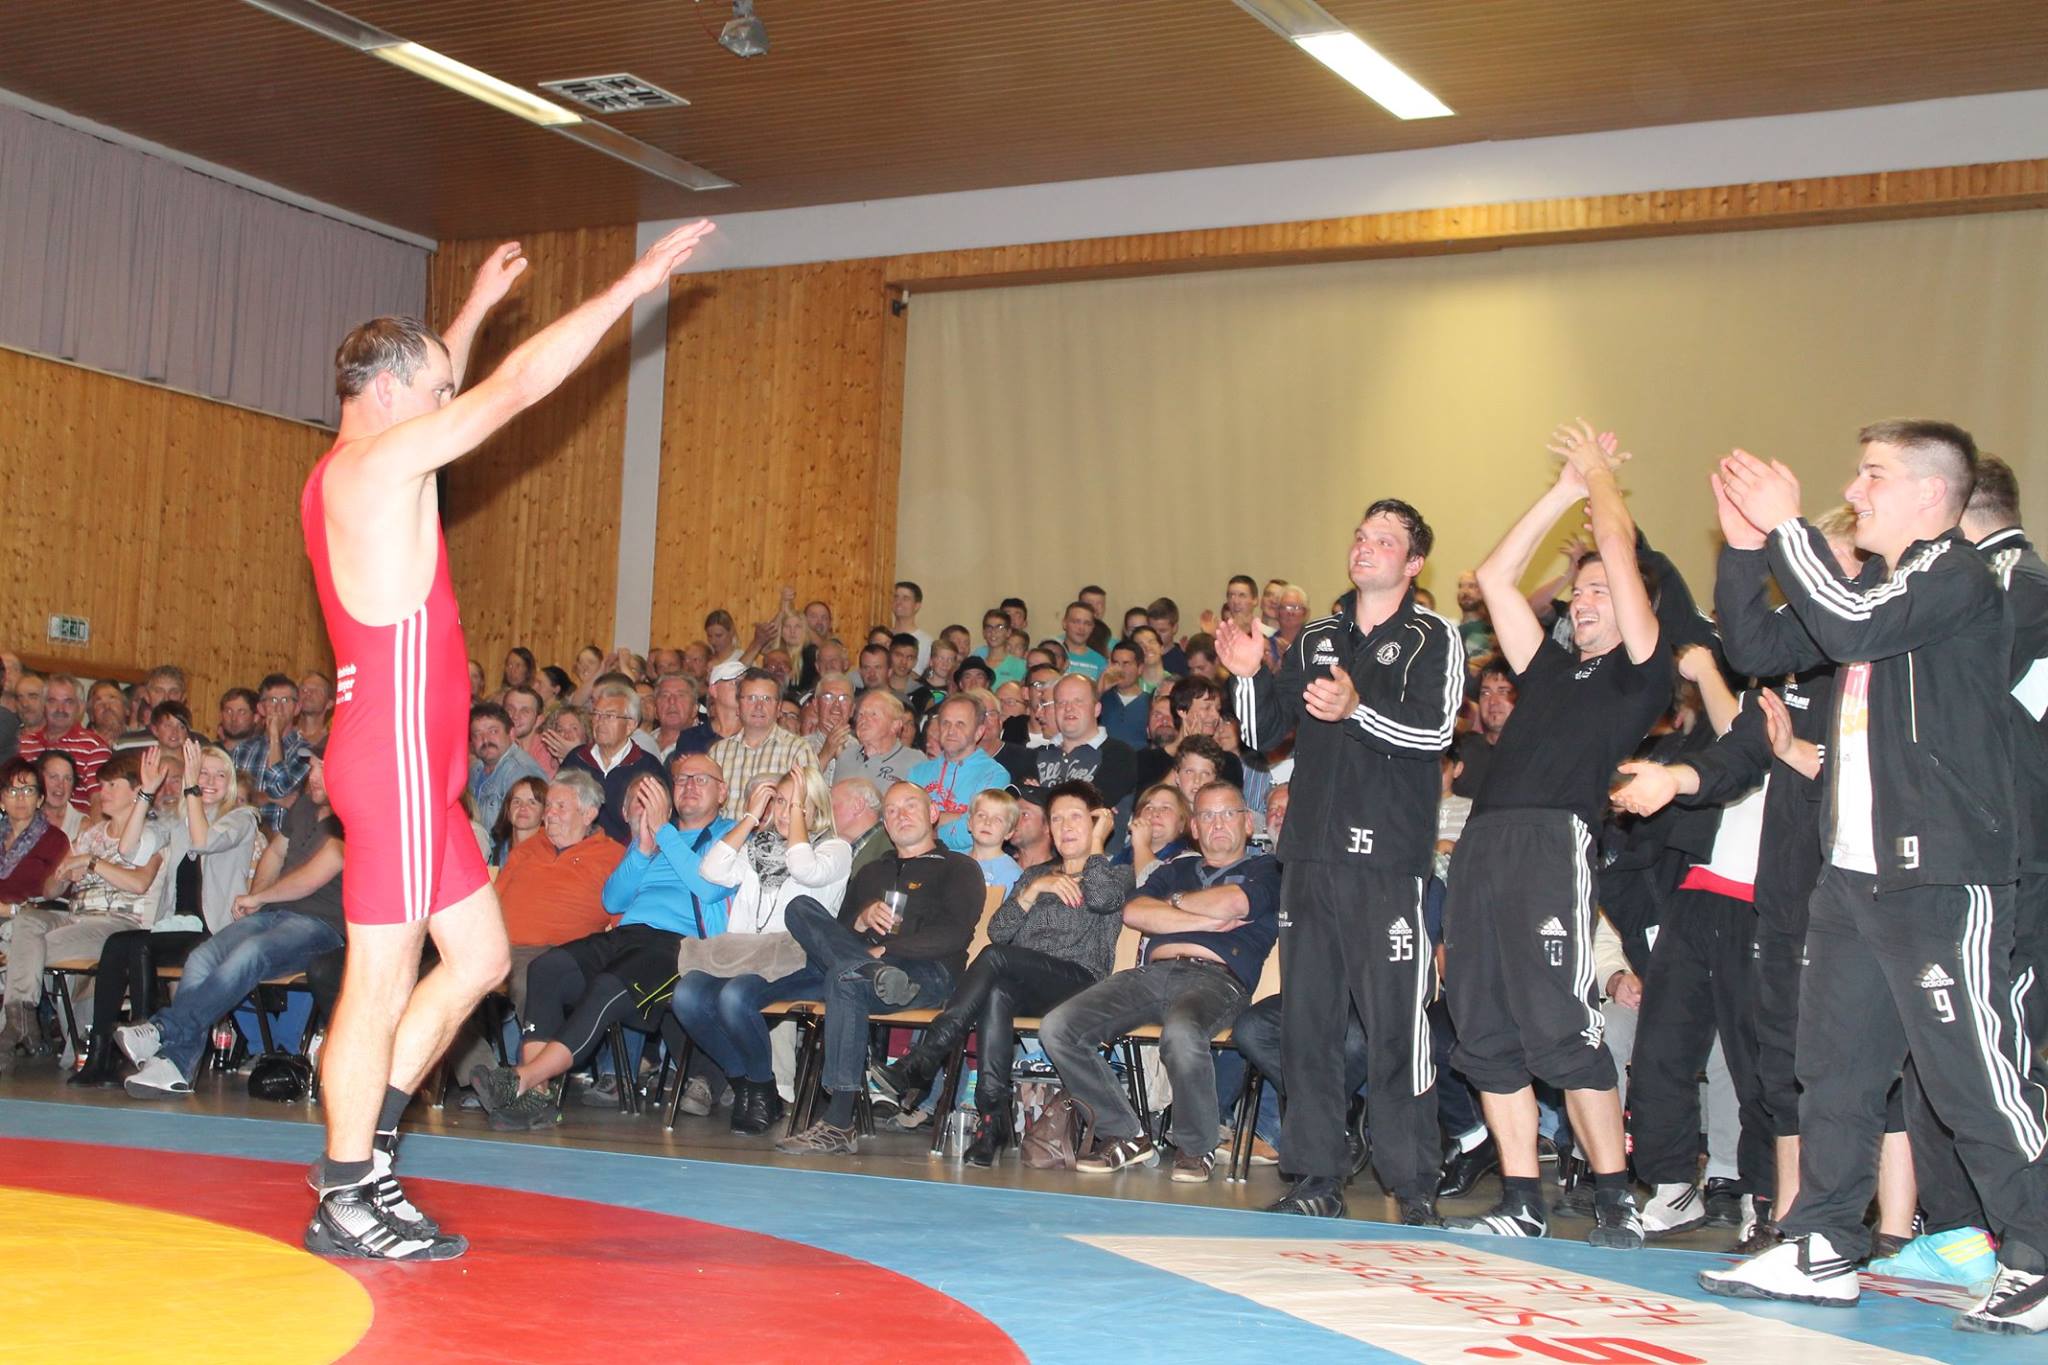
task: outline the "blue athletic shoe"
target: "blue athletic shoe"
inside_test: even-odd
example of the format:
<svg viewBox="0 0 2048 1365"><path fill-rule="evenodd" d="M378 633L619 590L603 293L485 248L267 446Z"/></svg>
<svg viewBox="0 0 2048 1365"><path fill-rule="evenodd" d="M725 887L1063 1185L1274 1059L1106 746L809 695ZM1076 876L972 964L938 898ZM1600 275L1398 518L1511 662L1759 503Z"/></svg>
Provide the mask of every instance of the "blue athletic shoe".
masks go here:
<svg viewBox="0 0 2048 1365"><path fill-rule="evenodd" d="M1927 1233L1914 1238L1896 1255L1868 1263L1871 1272L1895 1277L1957 1285L1981 1293L1987 1290L1998 1273L1998 1260L1985 1231L1975 1228L1965 1228L1939 1233Z"/></svg>

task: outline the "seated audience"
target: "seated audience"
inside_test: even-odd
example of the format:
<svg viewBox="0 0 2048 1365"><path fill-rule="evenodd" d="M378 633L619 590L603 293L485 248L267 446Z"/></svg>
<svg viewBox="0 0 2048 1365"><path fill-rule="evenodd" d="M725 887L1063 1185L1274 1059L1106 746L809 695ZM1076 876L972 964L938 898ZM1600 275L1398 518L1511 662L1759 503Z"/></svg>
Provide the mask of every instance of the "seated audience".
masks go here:
<svg viewBox="0 0 2048 1365"><path fill-rule="evenodd" d="M85 813L71 801L78 782L77 764L71 755L61 750L49 750L34 762L42 778L44 791L43 812L45 819L62 830L67 840L75 839L85 819Z"/></svg>
<svg viewBox="0 0 2048 1365"><path fill-rule="evenodd" d="M723 931L731 888L714 884L702 876L701 859L732 824L717 814L724 797L724 777L715 759L693 753L674 760L672 785L643 776L620 805L633 839L603 888L603 907L618 918L613 928L569 941L540 955L529 968L520 1063L515 1067L478 1067L468 1077L494 1128L511 1131L552 1126L559 1106L558 1078L589 1057L613 1024L632 1021L649 1028L667 1008L675 979L678 948L684 937L703 938Z"/></svg>
<svg viewBox="0 0 2048 1365"><path fill-rule="evenodd" d="M1219 781L1204 788L1195 801L1195 832L1202 856L1165 862L1124 907L1123 922L1147 935L1140 967L1115 974L1066 1001L1044 1019L1040 1041L1067 1088L1094 1113L1098 1147L1076 1165L1085 1174L1107 1174L1133 1164L1157 1165L1158 1150L1099 1049L1141 1023L1161 1025L1159 1054L1173 1085L1174 1180L1198 1184L1210 1179L1218 1133L1217 1086L1209 1042L1245 1008L1277 937L1279 866L1270 856L1249 851L1252 817L1239 788Z"/></svg>
<svg viewBox="0 0 2048 1365"><path fill-rule="evenodd" d="M1124 847L1118 853L1116 862L1132 867L1137 884L1142 884L1160 864L1190 851L1193 845L1190 835L1192 803L1182 789L1171 782L1153 784L1140 794L1135 802Z"/></svg>
<svg viewBox="0 0 2048 1365"><path fill-rule="evenodd" d="M1057 858L1027 870L988 924L989 944L979 953L938 1018L904 1058L872 1072L877 1108L900 1107L925 1088L971 1029L979 1036L979 1065L974 1105L980 1119L966 1158L971 1165L990 1166L1012 1138L1011 1077L1016 1015L1041 1015L1109 975L1132 882L1128 870L1114 865L1103 853L1115 821L1101 794L1082 780L1050 788L1049 824Z"/></svg>
<svg viewBox="0 0 2048 1365"><path fill-rule="evenodd" d="M544 827L549 779L528 775L515 781L507 791L498 816L490 831L491 846L488 861L491 866L502 867L514 849L540 834ZM602 806L602 792L599 788L598 803Z"/></svg>
<svg viewBox="0 0 2048 1365"><path fill-rule="evenodd" d="M598 781L606 799L598 823L607 836L624 845L631 840L630 819L626 806L628 794L645 779L652 779L656 787L666 787L668 777L660 762L632 740L640 715L639 697L630 686L618 683L599 683L593 688L591 722L595 734L589 743L566 753L560 770L580 770L590 774Z"/></svg>
<svg viewBox="0 0 2048 1365"><path fill-rule="evenodd" d="M981 718L979 707L971 698L953 697L940 706L932 724L940 753L912 768L906 780L924 789L932 800L941 842L948 848L962 853L972 845L966 820L967 804L978 791L1008 785L1009 777L1000 764L979 749Z"/></svg>
<svg viewBox="0 0 2048 1365"><path fill-rule="evenodd" d="M52 767L68 771L64 763L52 763L50 758L69 759L63 755L46 755L43 763L17 758L9 761L0 772L0 813L5 815L5 829L0 831L0 903L10 914L25 901L41 896L51 875L69 856L70 838L49 810L45 772ZM64 812L75 815L66 801Z"/></svg>
<svg viewBox="0 0 2048 1365"><path fill-rule="evenodd" d="M862 691L852 711L853 741L843 744L832 764L828 778L835 784L851 778L866 779L879 791L906 777L924 758L902 740L902 727L909 713L906 705L885 687Z"/></svg>
<svg viewBox="0 0 2048 1365"><path fill-rule="evenodd" d="M1094 682L1079 673L1059 678L1054 690L1054 716L1058 740L1035 750L1038 784L1049 787L1073 780L1090 781L1113 807L1131 794L1135 784L1136 757L1128 745L1109 736L1098 720L1100 707Z"/></svg>
<svg viewBox="0 0 2048 1365"><path fill-rule="evenodd" d="M487 700L471 707L469 728L471 761L467 788L476 808L474 817L488 829L496 826L507 793L516 782L527 778L545 780L545 771L514 741L512 722L503 706Z"/></svg>
<svg viewBox="0 0 2048 1365"><path fill-rule="evenodd" d="M676 986L671 1008L687 1033L727 1078L735 1095L730 1129L748 1135L766 1132L781 1116L767 1023L760 1011L768 1001L813 993L820 980L808 971L803 951L787 933L785 918L789 906L801 896L836 914L843 899L852 864L852 848L833 831L833 795L815 768L796 768L778 778L758 777L739 821L706 853L700 869L709 882L734 887L723 936L705 941L707 949L731 952L723 961L747 970L684 970ZM685 1112L707 1116L713 1107L709 1084L699 1077L687 1081L679 1107ZM754 936L743 944L731 936Z"/></svg>
<svg viewBox="0 0 2048 1365"><path fill-rule="evenodd" d="M740 731L714 743L709 752L729 785L722 817L735 820L743 812L746 793L754 779L761 776L779 777L795 766L816 767L815 753L799 734L792 734L778 723L782 686L773 676L759 669L748 669L740 677L737 688Z"/></svg>
<svg viewBox="0 0 2048 1365"><path fill-rule="evenodd" d="M512 742L532 760L543 778L551 778L559 767L559 760L546 745L543 729L545 709L538 691L530 685L523 684L507 688L499 704L505 711L510 727Z"/></svg>
<svg viewBox="0 0 2048 1365"><path fill-rule="evenodd" d="M985 885L998 888L1007 896L1021 874L1022 868L1004 848L1018 825L1020 801L1008 788L991 788L976 794L970 803L968 821L972 845L968 854L979 864Z"/></svg>
<svg viewBox="0 0 2048 1365"><path fill-rule="evenodd" d="M192 950L233 921L235 901L248 892L263 838L259 810L243 801L233 762L224 749L187 740L180 769L196 776L180 797L167 793L169 771L159 750L143 751L142 788L151 806L163 803L154 820L167 826L155 921L145 928L120 931L105 941L92 994L93 1028L89 1054L70 1082L89 1086L121 1083L112 1045L123 1002L132 998L136 1018L148 1018L154 1007L155 972L161 967L181 964Z"/></svg>
<svg viewBox="0 0 2048 1365"><path fill-rule="evenodd" d="M883 818L893 849L853 876L837 916L810 897L800 897L787 906L786 923L820 980L826 1005L823 1083L831 1098L823 1116L803 1131L777 1143L782 1152L853 1154L857 1148L853 1117L855 1102L865 1088L870 1019L875 1010L938 1006L948 997L961 970L984 903L983 881L971 858L939 846L933 829L936 812L928 793L912 782L898 782L884 795Z"/></svg>
<svg viewBox="0 0 2048 1365"><path fill-rule="evenodd" d="M140 1023L114 1029L117 1046L139 1069L124 1082L129 1095L143 1100L187 1096L214 1023L234 1009L260 983L307 970L315 958L344 946L345 925L342 902L343 832L328 806L321 763L309 765L301 799L287 811L285 828L267 842L249 892L233 899L229 921L188 953L177 992L170 1005Z"/></svg>
<svg viewBox="0 0 2048 1365"><path fill-rule="evenodd" d="M45 679L43 694L44 724L38 729L23 728L17 747L18 756L32 760L53 749L71 754L78 772L78 782L72 796L73 805L81 811L90 811L90 800L97 790L99 771L112 752L105 740L81 723L82 691L77 679L61 673Z"/></svg>
<svg viewBox="0 0 2048 1365"><path fill-rule="evenodd" d="M303 784L313 749L297 728L299 717L299 687L286 674L273 673L262 680L255 718L256 728L231 749L237 770L249 773L257 779L265 828L273 831L282 828L284 803L289 802ZM168 749L177 749L170 736L159 732L157 741Z"/></svg>

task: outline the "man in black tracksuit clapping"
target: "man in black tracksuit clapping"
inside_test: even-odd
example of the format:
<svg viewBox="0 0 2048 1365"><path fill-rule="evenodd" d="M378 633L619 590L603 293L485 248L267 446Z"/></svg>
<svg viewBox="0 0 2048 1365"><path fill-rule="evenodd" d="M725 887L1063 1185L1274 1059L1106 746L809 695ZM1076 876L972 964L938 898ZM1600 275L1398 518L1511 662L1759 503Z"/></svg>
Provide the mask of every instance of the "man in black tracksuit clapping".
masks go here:
<svg viewBox="0 0 2048 1365"><path fill-rule="evenodd" d="M1273 1210L1334 1218L1344 1213L1342 1188L1350 1169L1341 1044L1352 1012L1362 1023L1370 1052L1367 1093L1376 1170L1409 1224L1432 1225L1440 1155L1431 1042L1423 1011L1435 992L1433 952L1422 918L1422 898L1436 839L1441 753L1449 746L1464 687L1464 653L1456 625L1416 605L1412 584L1433 544L1432 532L1413 506L1388 498L1369 506L1354 534L1348 562L1353 587L1330 617L1307 624L1272 673L1260 637L1227 621L1217 632L1217 659L1235 676L1236 704L1245 745L1265 752L1293 736L1295 765L1289 813L1276 854L1283 865L1281 924L1284 1087L1283 1157L1302 1177Z"/></svg>

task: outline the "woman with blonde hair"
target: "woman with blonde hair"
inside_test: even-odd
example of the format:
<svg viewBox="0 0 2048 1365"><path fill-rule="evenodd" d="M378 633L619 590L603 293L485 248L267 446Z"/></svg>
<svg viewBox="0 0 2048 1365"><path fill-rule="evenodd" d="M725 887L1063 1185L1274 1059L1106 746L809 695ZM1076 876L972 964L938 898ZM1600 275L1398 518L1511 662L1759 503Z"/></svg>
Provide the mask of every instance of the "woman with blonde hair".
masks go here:
<svg viewBox="0 0 2048 1365"><path fill-rule="evenodd" d="M136 1019L148 1018L155 1008L155 974L160 967L182 964L192 950L235 918L234 901L247 892L262 839L259 809L246 801L231 757L221 748L188 740L182 748L182 769L188 776L180 798L151 813L154 822L164 826L163 863L150 894L155 898L155 921L148 927L117 932L104 943L94 986L91 1044L85 1064L71 1078L72 1084L113 1086L121 1082L113 1042L123 1000L132 998ZM165 789L172 764L154 747L142 755L142 783L146 793Z"/></svg>
<svg viewBox="0 0 2048 1365"><path fill-rule="evenodd" d="M705 853L698 871L709 882L738 888L727 907L726 933L685 944L685 954L698 954L694 969L687 958L670 1007L698 1047L725 1072L735 1093L731 1130L745 1134L764 1133L780 1116L769 1029L759 1010L764 1003L817 980L802 949L784 929L784 915L791 901L806 895L830 911L838 910L851 871L852 849L834 830L830 787L815 766L798 766L778 779L764 776L749 787L742 816L729 833ZM683 1111L707 1115L712 1108L709 1084L698 1077L686 1082Z"/></svg>

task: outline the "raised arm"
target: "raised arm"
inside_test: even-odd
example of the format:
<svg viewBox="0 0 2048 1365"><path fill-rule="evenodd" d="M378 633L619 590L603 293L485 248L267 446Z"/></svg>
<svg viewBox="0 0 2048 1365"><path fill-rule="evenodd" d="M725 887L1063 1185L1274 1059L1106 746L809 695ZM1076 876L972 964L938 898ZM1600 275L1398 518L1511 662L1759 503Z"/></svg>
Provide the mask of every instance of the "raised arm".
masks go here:
<svg viewBox="0 0 2048 1365"><path fill-rule="evenodd" d="M1301 653L1300 641L1282 654L1278 677L1266 665L1265 643L1255 631L1247 631L1228 619L1220 624L1214 641L1218 663L1233 675L1234 701L1242 740L1247 747L1263 753L1276 748L1294 732L1302 712Z"/></svg>
<svg viewBox="0 0 2048 1365"><path fill-rule="evenodd" d="M476 273L470 294L459 312L439 333L450 354L453 387L460 392L475 336L486 316L508 293L528 264L519 242L503 243L492 249Z"/></svg>
<svg viewBox="0 0 2048 1365"><path fill-rule="evenodd" d="M363 462L365 472L396 487L423 479L477 447L521 411L536 404L560 385L588 356L610 327L642 296L664 285L713 225L703 219L666 234L614 283L515 348L491 376L436 410L401 422L373 439Z"/></svg>
<svg viewBox="0 0 2048 1365"><path fill-rule="evenodd" d="M1586 482L1568 461L1559 471L1556 481L1516 522L1476 570L1500 653L1517 675L1526 669L1545 639L1543 627L1518 586L1543 539L1557 519L1587 496Z"/></svg>
<svg viewBox="0 0 2048 1365"><path fill-rule="evenodd" d="M1561 426L1554 435L1550 449L1564 457L1569 467L1576 468L1587 488L1594 548L1606 568L1608 594L1625 647L1633 663L1642 664L1656 653L1661 633L1655 610L1642 579L1637 553L1637 532L1616 478L1616 471L1630 456L1614 450L1611 436L1603 438L1582 420L1577 426Z"/></svg>

